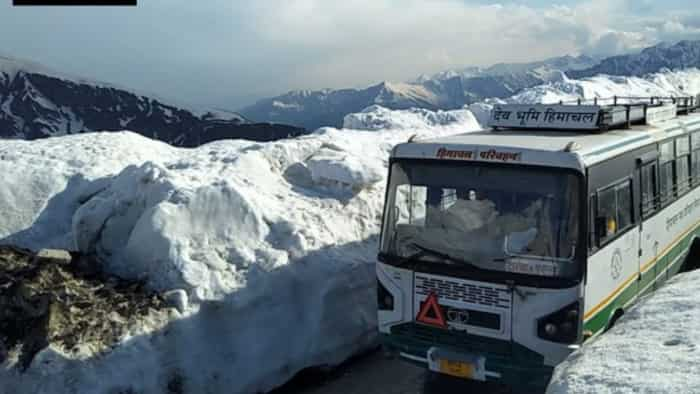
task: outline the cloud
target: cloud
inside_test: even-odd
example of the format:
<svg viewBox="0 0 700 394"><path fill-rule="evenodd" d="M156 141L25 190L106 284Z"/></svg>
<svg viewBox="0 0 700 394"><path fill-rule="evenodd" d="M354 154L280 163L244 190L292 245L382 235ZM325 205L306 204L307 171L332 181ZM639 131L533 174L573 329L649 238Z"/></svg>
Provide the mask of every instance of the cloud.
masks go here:
<svg viewBox="0 0 700 394"><path fill-rule="evenodd" d="M248 104L257 98L299 88L366 86L382 80L410 80L421 74L474 65L539 60L547 57L581 53L611 55L641 48L658 42L700 37L700 13L669 7L661 9L651 0L561 0L565 5L534 6L530 0L492 4L462 0L210 0L199 2L180 0L143 0L136 9L61 9L50 7L16 9L0 5L0 49L8 54L36 60L64 71L113 82L193 102L230 108Z"/></svg>
<svg viewBox="0 0 700 394"><path fill-rule="evenodd" d="M284 54L290 47L306 56L297 59L293 83L300 87L342 86L386 79L401 80L410 79L421 73L471 65L487 65L499 62L531 61L553 56L582 52L606 55L620 53L647 43L641 33L613 30L619 15L624 15L628 0L590 0L574 6L553 6L541 8L515 4L470 4L460 0L352 0L341 2L321 0L267 0L246 9L250 20L255 20L254 34L264 46L276 47Z"/></svg>
<svg viewBox="0 0 700 394"><path fill-rule="evenodd" d="M651 43L642 33L634 32L616 31L610 30L603 34L587 46L583 48L583 52L595 56L608 56L626 53L637 50L650 45Z"/></svg>

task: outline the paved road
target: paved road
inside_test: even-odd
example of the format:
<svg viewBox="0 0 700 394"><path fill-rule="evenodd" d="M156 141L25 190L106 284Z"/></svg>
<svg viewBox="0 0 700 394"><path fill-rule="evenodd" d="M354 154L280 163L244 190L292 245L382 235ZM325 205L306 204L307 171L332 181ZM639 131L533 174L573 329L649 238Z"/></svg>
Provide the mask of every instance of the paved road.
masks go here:
<svg viewBox="0 0 700 394"><path fill-rule="evenodd" d="M373 352L350 361L336 370L328 373L311 372L303 374L289 384L269 394L448 394L452 393L497 394L509 393L508 389L498 386L481 384L449 379L436 379L423 369L401 361L386 359L381 352Z"/></svg>

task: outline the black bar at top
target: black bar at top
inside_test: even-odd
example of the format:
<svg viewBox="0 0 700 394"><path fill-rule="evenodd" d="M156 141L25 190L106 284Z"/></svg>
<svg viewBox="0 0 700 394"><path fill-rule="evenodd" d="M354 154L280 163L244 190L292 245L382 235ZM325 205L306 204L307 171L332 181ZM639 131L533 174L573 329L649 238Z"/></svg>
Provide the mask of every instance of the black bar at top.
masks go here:
<svg viewBox="0 0 700 394"><path fill-rule="evenodd" d="M13 0L13 5L16 6L137 6L137 0Z"/></svg>

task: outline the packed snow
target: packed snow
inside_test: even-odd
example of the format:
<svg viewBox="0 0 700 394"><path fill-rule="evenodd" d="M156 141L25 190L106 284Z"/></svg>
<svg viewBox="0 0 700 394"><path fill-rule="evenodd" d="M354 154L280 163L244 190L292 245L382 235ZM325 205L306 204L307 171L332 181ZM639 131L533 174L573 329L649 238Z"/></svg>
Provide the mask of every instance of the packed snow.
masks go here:
<svg viewBox="0 0 700 394"><path fill-rule="evenodd" d="M697 348L700 340L700 310L696 297L700 290L700 270L673 277L668 283L627 312L610 331L582 347L557 368L547 391L550 394L662 393L700 393L700 353Z"/></svg>
<svg viewBox="0 0 700 394"><path fill-rule="evenodd" d="M443 111L437 111L437 112L416 108L405 110L390 110L375 104L358 113L346 115L344 119L343 128L347 129L366 130L394 130L417 129L452 126L471 122L474 116L468 111L463 110Z"/></svg>
<svg viewBox="0 0 700 394"><path fill-rule="evenodd" d="M578 80L570 79L562 74L562 80L528 89L507 99L492 99L467 106L474 114L481 124L486 124L492 107L496 104L511 103L556 103L560 101L571 102L579 99L610 98L615 96L624 97L645 97L654 96L659 97L695 95L700 93L700 70L695 68L685 70L660 72L641 77L599 76Z"/></svg>
<svg viewBox="0 0 700 394"><path fill-rule="evenodd" d="M0 224L0 241L34 249L52 247L95 253L113 274L146 281L150 287L166 295L183 313L164 328L149 322L107 355L65 354L51 347L39 353L25 374L0 368L0 393L161 392L175 379L189 392L261 393L281 384L305 367L336 364L376 343L376 328L374 264L390 148L412 136L432 137L479 129L476 119L466 110L436 113L403 111L394 114L377 107L347 120L357 129L321 129L308 136L275 142L220 141L194 149L180 149L127 132L85 134L34 141L0 141L0 170L8 187L0 188L0 210L7 216ZM381 119L392 127L379 130L374 119Z"/></svg>

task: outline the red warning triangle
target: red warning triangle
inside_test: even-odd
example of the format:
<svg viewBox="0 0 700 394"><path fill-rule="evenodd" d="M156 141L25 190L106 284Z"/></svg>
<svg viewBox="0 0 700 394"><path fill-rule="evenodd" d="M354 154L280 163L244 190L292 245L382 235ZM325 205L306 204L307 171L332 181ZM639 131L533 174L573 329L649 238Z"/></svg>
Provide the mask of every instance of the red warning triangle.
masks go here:
<svg viewBox="0 0 700 394"><path fill-rule="evenodd" d="M447 328L445 317L441 308L438 303L438 299L436 293L430 293L424 303L423 302L421 308L415 321L422 323L443 328Z"/></svg>

